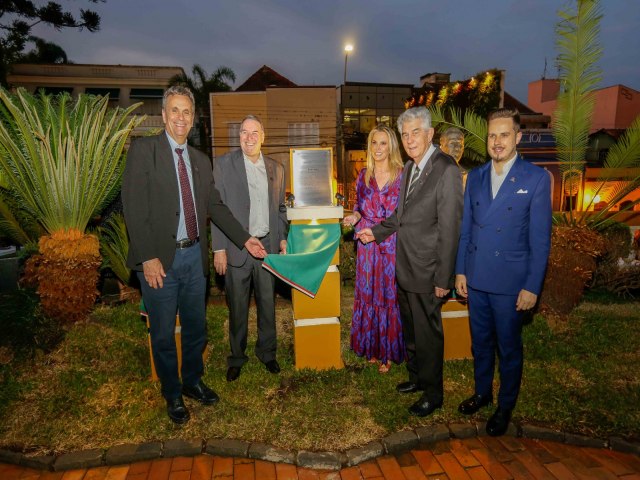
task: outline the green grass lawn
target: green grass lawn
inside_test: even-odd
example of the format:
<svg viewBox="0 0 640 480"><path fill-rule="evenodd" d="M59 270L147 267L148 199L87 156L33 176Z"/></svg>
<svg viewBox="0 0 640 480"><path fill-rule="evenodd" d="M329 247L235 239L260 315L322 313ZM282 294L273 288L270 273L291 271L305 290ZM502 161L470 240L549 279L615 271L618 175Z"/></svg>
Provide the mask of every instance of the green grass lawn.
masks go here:
<svg viewBox="0 0 640 480"><path fill-rule="evenodd" d="M377 367L351 354L348 346L352 291L348 286L343 293L342 340L345 369L336 371L296 371L293 364L292 317L289 302L278 302L279 360L283 368L280 376L269 374L253 354L255 335L255 315L251 318L249 360L239 380L230 384L225 381L227 346L226 334L227 308L215 305L208 308L210 350L204 379L221 397L220 404L208 408L187 399L193 417L185 427L176 426L168 419L158 383L151 382L146 330L134 304L97 308L89 321L70 327L64 340L49 352L46 343L30 350L24 346L33 330L35 337L57 338L56 327L38 322L37 304L23 298L22 315L14 309L4 322L12 336L22 335L20 346L7 336L0 340L0 447L47 453L92 448L107 448L117 444L181 438L231 438L269 443L287 449L342 450L357 446L399 430L446 422L466 422L487 418L493 411L487 407L470 419L457 413L457 404L474 391L472 361L450 361L445 364L445 408L424 420L409 416L407 408L418 396L396 394L394 385L407 379L404 367L394 365L387 375L378 374ZM612 434L638 439L640 427L640 302L605 304L600 300L581 304L569 322L551 329L540 315L524 328L525 368L521 393L514 420L602 438ZM5 310L6 297L1 297L0 309ZM16 322L30 325L23 329Z"/></svg>

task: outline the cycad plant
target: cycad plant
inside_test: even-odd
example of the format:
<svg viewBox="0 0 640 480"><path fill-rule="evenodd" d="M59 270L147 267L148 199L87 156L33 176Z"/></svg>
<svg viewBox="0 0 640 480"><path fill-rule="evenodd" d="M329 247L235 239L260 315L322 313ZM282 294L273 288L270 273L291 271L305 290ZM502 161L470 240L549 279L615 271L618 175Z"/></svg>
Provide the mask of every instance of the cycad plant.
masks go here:
<svg viewBox="0 0 640 480"><path fill-rule="evenodd" d="M114 213L105 221L104 225L98 228L98 232L100 239L101 250L104 260L104 266L110 268L123 285L127 285L131 272L126 263L129 247L127 231L124 216L118 213Z"/></svg>
<svg viewBox="0 0 640 480"><path fill-rule="evenodd" d="M10 240L15 244L24 246L29 250L37 249L37 244L38 240L44 233L44 231L36 219L23 209L19 208L19 203L12 193L7 178L3 174L0 168L0 236Z"/></svg>
<svg viewBox="0 0 640 480"><path fill-rule="evenodd" d="M101 262L98 238L94 235L84 233L88 224L117 193L123 169L123 149L128 136L143 119L131 115L137 104L125 109L108 109L108 98L82 95L75 101L68 95L55 96L32 95L20 88L14 95L0 88L0 170L14 207L24 215L35 220L46 233L38 240L40 257L34 262L42 306L48 315L67 322L81 319L91 309L97 296L98 269Z"/></svg>

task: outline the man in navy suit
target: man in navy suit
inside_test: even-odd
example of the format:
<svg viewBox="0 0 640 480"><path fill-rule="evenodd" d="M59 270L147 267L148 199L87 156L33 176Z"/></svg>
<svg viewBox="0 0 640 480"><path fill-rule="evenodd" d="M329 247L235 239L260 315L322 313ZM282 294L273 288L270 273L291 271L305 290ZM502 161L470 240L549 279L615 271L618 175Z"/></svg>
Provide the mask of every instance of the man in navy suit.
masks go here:
<svg viewBox="0 0 640 480"><path fill-rule="evenodd" d="M520 389L523 365L523 353L521 333L523 313L534 307L542 287L550 248L551 220L550 177L546 171L525 161L517 154L516 147L521 138L519 112L504 108L489 113L487 149L492 161L469 172L466 185L462 225L456 264L456 290L462 297L468 297L474 364L475 394L459 405L459 412L470 415L493 402L492 387L496 352L499 360L500 384L497 409L487 423L486 430L489 435L498 436L506 432Z"/></svg>

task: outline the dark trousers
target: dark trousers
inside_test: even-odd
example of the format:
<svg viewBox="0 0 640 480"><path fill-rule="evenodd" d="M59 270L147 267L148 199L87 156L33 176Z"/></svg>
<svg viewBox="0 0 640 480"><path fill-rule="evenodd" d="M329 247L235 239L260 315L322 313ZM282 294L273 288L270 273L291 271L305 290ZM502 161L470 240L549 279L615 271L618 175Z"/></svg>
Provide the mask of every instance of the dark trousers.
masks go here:
<svg viewBox="0 0 640 480"><path fill-rule="evenodd" d="M249 256L245 264L239 268L228 265L225 280L225 286L229 311L229 337L231 353L227 361L229 367L242 367L248 360L245 350L247 345L249 309L251 286L253 284L257 309L258 338L255 349L255 354L261 362L266 363L276 358L277 341L276 336L275 313L275 277L261 267L262 261Z"/></svg>
<svg viewBox="0 0 640 480"><path fill-rule="evenodd" d="M432 293L415 293L406 291L398 286L398 297L407 357L407 366L410 381L423 387L428 399L435 403L440 403L443 399L443 363L444 339L441 315L442 301Z"/></svg>
<svg viewBox="0 0 640 480"><path fill-rule="evenodd" d="M493 294L481 291L468 287L468 294L472 343L472 349L474 360L475 393L481 395L490 395L492 391L496 352L499 362L500 387L498 397L498 405L503 408L511 409L515 407L520 388L523 366L523 349L521 333L522 329L522 314L516 310L517 295L507 295Z"/></svg>
<svg viewBox="0 0 640 480"><path fill-rule="evenodd" d="M175 399L181 395L181 382L179 377L175 332L176 313L179 312L181 326L182 360L181 374L183 384L196 385L202 376L204 368L202 356L206 343L205 295L206 281L202 268L201 250L199 244L189 248L178 249L171 267L165 269L166 277L163 281L163 287L159 289L152 289L145 280L143 272L138 272L144 302L149 316L151 341L156 371L161 382L162 395L168 400Z"/></svg>

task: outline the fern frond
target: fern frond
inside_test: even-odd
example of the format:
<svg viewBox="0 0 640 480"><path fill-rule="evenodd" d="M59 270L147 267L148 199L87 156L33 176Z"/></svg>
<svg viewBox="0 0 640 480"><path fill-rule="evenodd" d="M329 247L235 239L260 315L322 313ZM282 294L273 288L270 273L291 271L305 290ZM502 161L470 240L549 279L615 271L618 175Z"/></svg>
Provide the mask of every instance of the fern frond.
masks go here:
<svg viewBox="0 0 640 480"><path fill-rule="evenodd" d="M113 196L119 187L124 165L122 152L127 138L131 132L144 119L131 115L140 103L125 109L108 109L108 98L82 95L75 101L68 95L53 97L44 95L34 96L20 88L14 95L0 88L0 116L0 169L4 181L22 209L41 224L47 232L70 229L85 230L90 220Z"/></svg>

